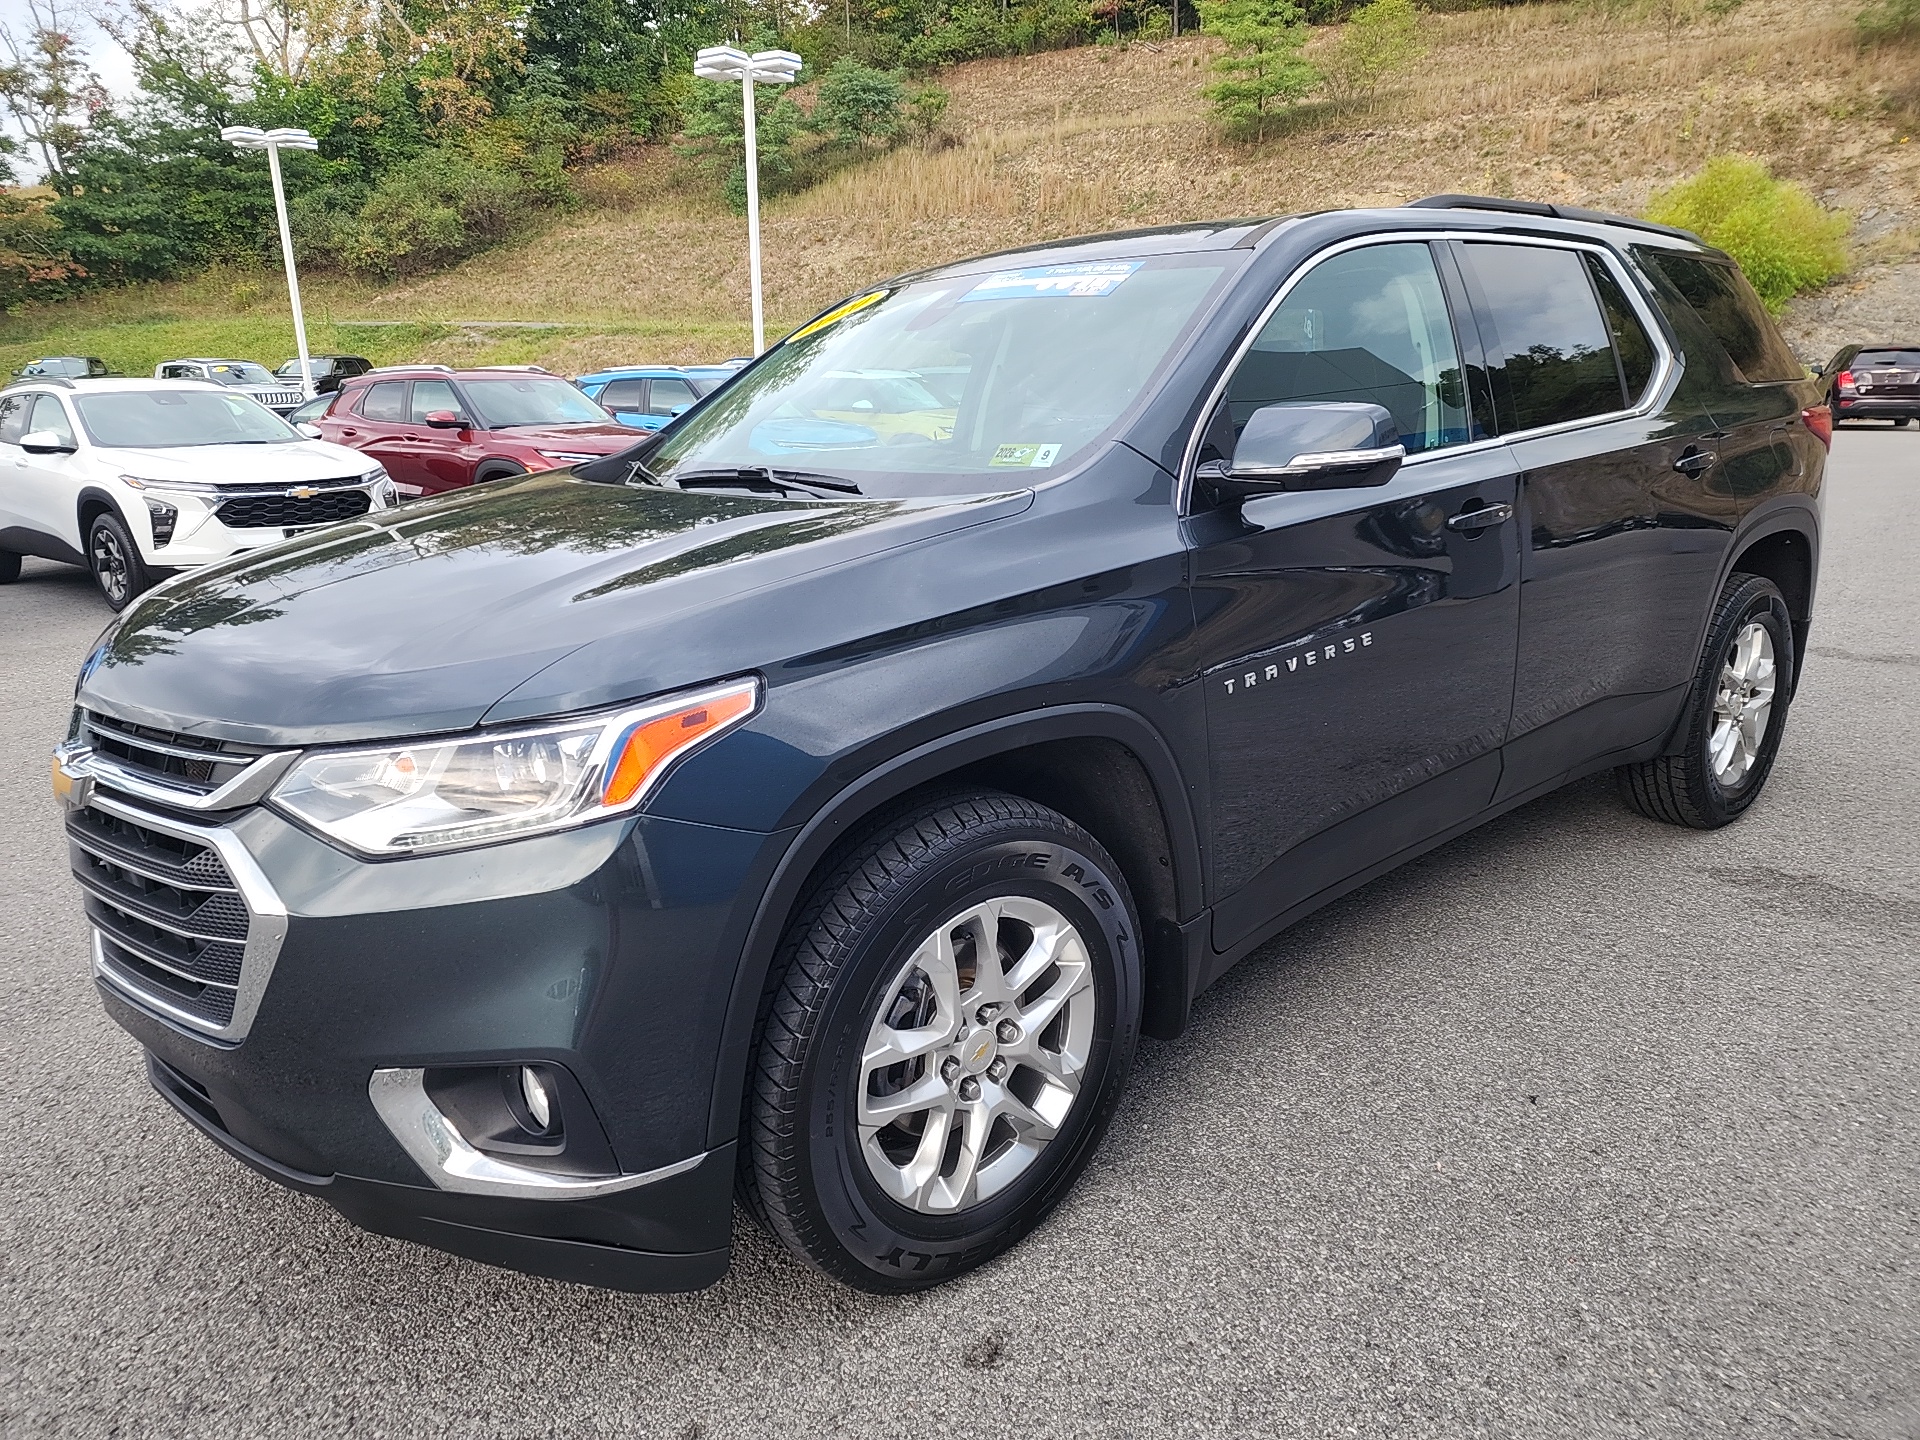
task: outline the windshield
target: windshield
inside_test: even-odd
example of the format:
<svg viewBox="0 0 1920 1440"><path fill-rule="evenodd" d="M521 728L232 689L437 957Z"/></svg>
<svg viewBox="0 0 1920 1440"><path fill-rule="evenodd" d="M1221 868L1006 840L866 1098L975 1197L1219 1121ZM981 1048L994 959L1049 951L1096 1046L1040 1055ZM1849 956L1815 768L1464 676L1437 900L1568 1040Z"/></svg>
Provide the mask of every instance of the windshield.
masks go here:
<svg viewBox="0 0 1920 1440"><path fill-rule="evenodd" d="M464 379L461 384L478 415L489 428L580 423L615 424L609 414L570 383L554 377Z"/></svg>
<svg viewBox="0 0 1920 1440"><path fill-rule="evenodd" d="M659 477L772 466L843 478L870 494L952 490L961 476L967 486L1023 484L1069 465L1107 434L1164 363L1232 262L1217 253L1030 267L933 280L858 298L797 332L674 428L646 464Z"/></svg>
<svg viewBox="0 0 1920 1440"><path fill-rule="evenodd" d="M252 362L217 362L206 366L208 378L220 384L236 386L259 386L276 384L275 377L262 366Z"/></svg>
<svg viewBox="0 0 1920 1440"><path fill-rule="evenodd" d="M201 390L184 389L103 393L75 396L75 405L93 443L101 447L166 448L202 445L291 442L303 439L282 420L248 397Z"/></svg>

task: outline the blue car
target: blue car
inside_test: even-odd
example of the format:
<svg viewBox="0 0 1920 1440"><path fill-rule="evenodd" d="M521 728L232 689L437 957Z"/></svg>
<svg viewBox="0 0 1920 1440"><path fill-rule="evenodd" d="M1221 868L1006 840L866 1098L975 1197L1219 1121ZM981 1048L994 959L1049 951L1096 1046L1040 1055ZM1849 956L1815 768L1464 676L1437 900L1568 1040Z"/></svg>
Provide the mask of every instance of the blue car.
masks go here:
<svg viewBox="0 0 1920 1440"><path fill-rule="evenodd" d="M644 431L656 431L736 373L734 366L644 366L614 367L579 377L575 384L623 424Z"/></svg>

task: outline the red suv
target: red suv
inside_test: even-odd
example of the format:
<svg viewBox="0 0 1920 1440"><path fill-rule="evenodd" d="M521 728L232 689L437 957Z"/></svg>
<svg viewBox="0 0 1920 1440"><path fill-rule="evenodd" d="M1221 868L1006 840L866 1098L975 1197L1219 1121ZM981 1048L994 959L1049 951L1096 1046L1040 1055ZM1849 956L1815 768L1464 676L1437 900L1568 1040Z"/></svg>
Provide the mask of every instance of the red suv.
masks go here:
<svg viewBox="0 0 1920 1440"><path fill-rule="evenodd" d="M345 381L326 410L313 421L325 439L366 452L381 461L401 494L433 494L484 481L592 460L629 448L642 436L620 424L570 382L542 371L501 367L454 371L443 367L423 366L376 371Z"/></svg>

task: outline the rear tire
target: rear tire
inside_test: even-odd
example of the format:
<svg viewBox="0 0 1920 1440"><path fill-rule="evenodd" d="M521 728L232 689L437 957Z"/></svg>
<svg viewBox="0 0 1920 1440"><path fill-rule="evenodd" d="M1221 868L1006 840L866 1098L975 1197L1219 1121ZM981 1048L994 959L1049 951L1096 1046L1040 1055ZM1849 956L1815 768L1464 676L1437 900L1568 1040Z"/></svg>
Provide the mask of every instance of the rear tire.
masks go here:
<svg viewBox="0 0 1920 1440"><path fill-rule="evenodd" d="M123 610L154 583L127 528L117 514L102 511L89 525L86 551L89 567L104 597L116 611Z"/></svg>
<svg viewBox="0 0 1920 1440"><path fill-rule="evenodd" d="M22 566L22 556L9 552L0 552L0 584L12 583L18 579Z"/></svg>
<svg viewBox="0 0 1920 1440"><path fill-rule="evenodd" d="M748 1143L742 1150L741 1189L749 1208L797 1257L847 1284L880 1294L919 1290L969 1271L1013 1246L1051 1211L1089 1160L1115 1107L1134 1053L1141 1002L1139 927L1124 880L1098 842L1064 816L1030 801L996 792L929 800L885 823L819 884L790 927L749 1085Z"/></svg>
<svg viewBox="0 0 1920 1440"><path fill-rule="evenodd" d="M1793 628L1784 598L1771 579L1736 572L1727 581L1713 617L1688 704L1683 748L1679 753L1616 769L1621 796L1644 816L1700 830L1718 828L1738 818L1757 798L1771 770L1785 724L1795 668Z"/></svg>
<svg viewBox="0 0 1920 1440"><path fill-rule="evenodd" d="M529 473L524 467L509 461L501 461L482 466L476 473L473 483L477 485L500 479L520 476Z"/></svg>

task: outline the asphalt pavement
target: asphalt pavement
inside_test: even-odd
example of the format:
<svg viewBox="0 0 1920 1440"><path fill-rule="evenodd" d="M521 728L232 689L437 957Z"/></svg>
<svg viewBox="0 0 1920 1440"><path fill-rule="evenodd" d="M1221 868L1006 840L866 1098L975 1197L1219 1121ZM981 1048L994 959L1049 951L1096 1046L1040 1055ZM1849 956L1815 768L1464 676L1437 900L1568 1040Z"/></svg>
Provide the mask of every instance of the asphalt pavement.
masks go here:
<svg viewBox="0 0 1920 1440"><path fill-rule="evenodd" d="M1843 432L1830 469L1827 540L1811 652L1780 759L1763 800L1735 827L1701 835L1641 820L1595 780L1526 807L1356 893L1273 942L1204 997L1185 1039L1146 1046L1115 1128L1077 1190L1051 1221L1007 1258L931 1294L883 1300L840 1289L787 1258L742 1218L731 1275L697 1296L635 1297L535 1280L358 1231L319 1201L280 1190L215 1151L147 1088L135 1044L104 1018L87 977L83 928L47 781L47 750L64 732L74 670L108 615L81 573L36 561L0 598L0 1435L159 1436L1157 1437L1161 1436L1920 1438L1920 743L1920 433Z"/></svg>

